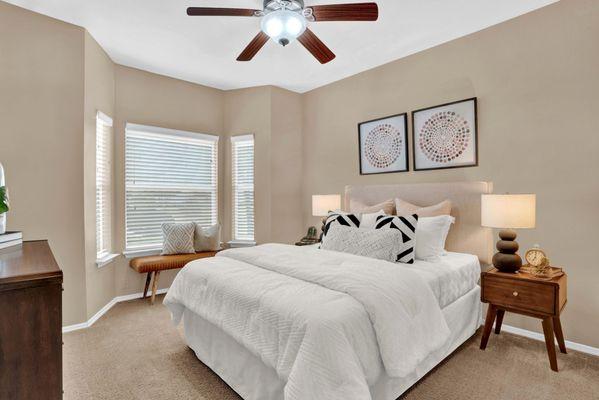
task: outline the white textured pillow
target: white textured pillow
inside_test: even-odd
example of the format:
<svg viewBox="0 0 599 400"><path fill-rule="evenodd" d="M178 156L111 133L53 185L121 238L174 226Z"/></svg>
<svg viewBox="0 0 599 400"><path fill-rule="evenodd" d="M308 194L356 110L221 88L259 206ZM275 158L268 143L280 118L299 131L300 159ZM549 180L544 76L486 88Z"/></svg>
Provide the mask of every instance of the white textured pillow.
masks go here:
<svg viewBox="0 0 599 400"><path fill-rule="evenodd" d="M446 254L445 247L445 242L449 232L451 225L455 220L452 216L446 215L440 216L419 218L416 231L415 246L415 255L416 259L434 262L442 256Z"/></svg>
<svg viewBox="0 0 599 400"><path fill-rule="evenodd" d="M220 250L221 240L221 228L220 224L216 224L207 228L203 228L198 224L196 222L195 227L194 244L194 248L196 252L207 251L215 251Z"/></svg>
<svg viewBox="0 0 599 400"><path fill-rule="evenodd" d="M321 245L321 249L342 252L367 257L384 260L391 262L395 262L399 253L401 241L401 233L397 230L392 229L376 230L362 229L354 227L343 226L337 224L331 226Z"/></svg>
<svg viewBox="0 0 599 400"><path fill-rule="evenodd" d="M378 216L382 216L386 215L385 211L384 210L380 210L380 211L372 213L365 213L361 215L359 228L369 229L375 229L377 218Z"/></svg>
<svg viewBox="0 0 599 400"><path fill-rule="evenodd" d="M183 254L190 254L195 252L193 244L195 225L194 223L162 223L163 241L163 246L162 255Z"/></svg>

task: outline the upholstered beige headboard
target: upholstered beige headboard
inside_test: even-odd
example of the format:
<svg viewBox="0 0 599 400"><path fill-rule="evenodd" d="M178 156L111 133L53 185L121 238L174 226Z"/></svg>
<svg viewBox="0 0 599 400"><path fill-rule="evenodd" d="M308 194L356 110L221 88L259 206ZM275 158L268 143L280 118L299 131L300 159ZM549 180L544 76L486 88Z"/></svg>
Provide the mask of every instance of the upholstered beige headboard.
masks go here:
<svg viewBox="0 0 599 400"><path fill-rule="evenodd" d="M452 203L452 215L456 220L450 231L446 244L447 251L474 254L478 256L482 264L490 264L493 251L492 229L481 227L481 194L492 193L492 182L453 182L451 183L432 183L410 184L351 186L345 187L345 210L352 211L356 202L367 205L374 205L389 199L400 198L416 205L427 206L436 204L448 198Z"/></svg>

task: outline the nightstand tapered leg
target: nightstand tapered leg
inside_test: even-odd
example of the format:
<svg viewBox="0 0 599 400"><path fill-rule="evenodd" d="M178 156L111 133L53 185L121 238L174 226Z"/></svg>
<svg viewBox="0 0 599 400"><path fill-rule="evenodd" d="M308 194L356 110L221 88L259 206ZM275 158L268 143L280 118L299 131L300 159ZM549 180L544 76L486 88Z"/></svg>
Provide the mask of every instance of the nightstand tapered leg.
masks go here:
<svg viewBox="0 0 599 400"><path fill-rule="evenodd" d="M497 309L495 305L489 304L487 313L485 323L481 340L480 349L483 350L486 348L488 341L493 325L495 319L497 314Z"/></svg>
<svg viewBox="0 0 599 400"><path fill-rule="evenodd" d="M550 317L543 319L542 323L545 339L546 346L549 358L550 364L552 370L557 372L558 371L556 351L555 348L554 334L553 319Z"/></svg>
<svg viewBox="0 0 599 400"><path fill-rule="evenodd" d="M497 314L495 324L495 334L500 334L502 325L503 319L505 312L505 310L503 310L499 309L498 311L497 309Z"/></svg>
<svg viewBox="0 0 599 400"><path fill-rule="evenodd" d="M553 326L556 338L557 338L558 345L561 353L566 354L567 354L564 337L561 324L560 318L559 316L557 317L553 317Z"/></svg>

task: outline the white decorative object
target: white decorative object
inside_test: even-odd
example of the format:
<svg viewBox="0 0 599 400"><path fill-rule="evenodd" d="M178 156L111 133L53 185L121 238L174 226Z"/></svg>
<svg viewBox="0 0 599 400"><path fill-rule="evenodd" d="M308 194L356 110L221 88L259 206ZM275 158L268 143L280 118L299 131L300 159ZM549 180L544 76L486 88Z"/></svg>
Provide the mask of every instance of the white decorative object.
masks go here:
<svg viewBox="0 0 599 400"><path fill-rule="evenodd" d="M6 231L6 213L0 213L0 234L4 234ZM4 171L2 164L0 162L0 187L5 186L5 182Z"/></svg>

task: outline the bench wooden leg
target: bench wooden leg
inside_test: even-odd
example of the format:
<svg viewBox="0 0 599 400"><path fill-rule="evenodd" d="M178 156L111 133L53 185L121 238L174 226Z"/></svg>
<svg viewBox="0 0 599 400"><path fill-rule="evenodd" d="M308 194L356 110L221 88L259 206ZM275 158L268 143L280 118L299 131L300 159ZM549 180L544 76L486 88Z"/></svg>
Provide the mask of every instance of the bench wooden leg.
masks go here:
<svg viewBox="0 0 599 400"><path fill-rule="evenodd" d="M152 288L151 303L153 306L155 299L156 293L158 286L158 281L160 273L160 271L156 271L155 273L154 271L154 278Z"/></svg>
<svg viewBox="0 0 599 400"><path fill-rule="evenodd" d="M153 273L154 272L148 272L147 275L144 290L142 299L143 298L144 300L147 296L147 293L149 288Z"/></svg>

